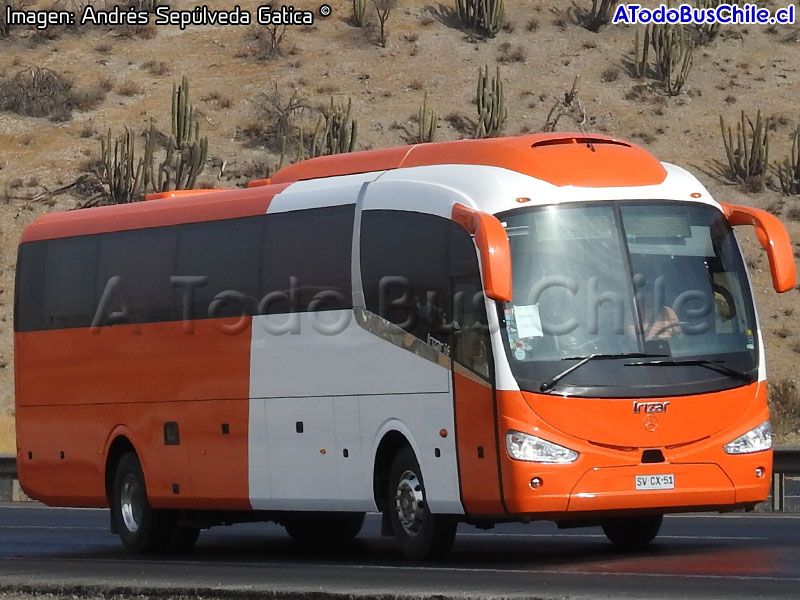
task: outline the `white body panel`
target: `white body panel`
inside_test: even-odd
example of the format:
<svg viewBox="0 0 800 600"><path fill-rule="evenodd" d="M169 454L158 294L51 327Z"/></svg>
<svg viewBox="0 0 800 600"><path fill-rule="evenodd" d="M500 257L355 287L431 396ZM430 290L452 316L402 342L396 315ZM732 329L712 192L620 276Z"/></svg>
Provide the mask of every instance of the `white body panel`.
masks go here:
<svg viewBox="0 0 800 600"><path fill-rule="evenodd" d="M330 311L326 313L297 313L293 315L267 315L254 318L252 327L249 434L250 478L250 501L254 509L297 510L375 510L372 481L375 452L384 434L394 429L403 433L417 452L429 492L431 509L438 512L463 513L459 493L455 448L453 406L450 370L371 334L356 323L352 311ZM288 319L296 319L296 333L274 334L285 327ZM334 335L319 324L348 323ZM441 429L454 433L446 438L438 436ZM302 421L302 433L297 432L297 423ZM440 448L440 457L435 457L435 448Z"/></svg>

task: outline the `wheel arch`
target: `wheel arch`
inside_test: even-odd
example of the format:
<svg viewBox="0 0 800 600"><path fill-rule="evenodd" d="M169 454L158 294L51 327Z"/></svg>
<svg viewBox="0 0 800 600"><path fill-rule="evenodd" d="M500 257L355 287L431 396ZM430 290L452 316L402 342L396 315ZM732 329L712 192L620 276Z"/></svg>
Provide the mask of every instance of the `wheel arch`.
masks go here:
<svg viewBox="0 0 800 600"><path fill-rule="evenodd" d="M419 457L419 449L413 441L413 437L407 427L402 422L397 421L384 424L376 438L377 442L373 454L373 497L378 510L382 512L384 508L386 490L388 485L390 469L394 458L401 448L408 447Z"/></svg>
<svg viewBox="0 0 800 600"><path fill-rule="evenodd" d="M132 433L125 426L117 426L109 436L106 445L105 453L104 476L106 499L110 507L112 500L113 486L116 467L121 457L128 452L133 452L142 464L142 458L133 441Z"/></svg>

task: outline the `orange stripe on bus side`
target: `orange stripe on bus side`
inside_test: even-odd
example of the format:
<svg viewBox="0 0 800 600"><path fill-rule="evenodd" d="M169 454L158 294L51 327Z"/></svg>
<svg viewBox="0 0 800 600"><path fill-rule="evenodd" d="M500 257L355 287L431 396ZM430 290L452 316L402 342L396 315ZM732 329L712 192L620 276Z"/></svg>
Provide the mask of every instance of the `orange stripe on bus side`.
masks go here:
<svg viewBox="0 0 800 600"><path fill-rule="evenodd" d="M31 487L42 500L70 499L70 504L98 505L104 501L103 476L108 435L122 424L137 436L132 442L138 451L154 506L222 508L249 508L248 471L248 428L250 345L249 329L237 335L226 335L217 330L218 321L206 320L194 322L194 334L184 334L181 322L141 324L137 335L134 326L104 327L98 335L84 329L15 333L17 372L18 450L24 459L31 451L33 459L21 462L20 475L23 486ZM164 445L164 422L177 421L180 433L180 446ZM178 494L173 491L173 483L178 483ZM228 434L223 434L223 423L227 424Z"/></svg>

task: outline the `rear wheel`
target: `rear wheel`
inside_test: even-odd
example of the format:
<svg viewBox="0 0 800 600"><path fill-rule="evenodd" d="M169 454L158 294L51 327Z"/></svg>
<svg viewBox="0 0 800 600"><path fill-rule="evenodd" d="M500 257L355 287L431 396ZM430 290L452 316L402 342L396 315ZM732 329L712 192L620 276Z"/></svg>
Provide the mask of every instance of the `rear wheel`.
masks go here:
<svg viewBox="0 0 800 600"><path fill-rule="evenodd" d="M413 450L409 447L403 447L395 457L391 467L385 508L395 537L400 549L406 557L416 560L430 560L444 557L452 546L457 528L457 520L451 515L434 515L429 511L421 470Z"/></svg>
<svg viewBox="0 0 800 600"><path fill-rule="evenodd" d="M357 536L363 525L365 518L365 513L356 513L349 515L301 517L287 521L284 525L287 532L293 539L306 543L325 542L340 542L349 540Z"/></svg>
<svg viewBox="0 0 800 600"><path fill-rule="evenodd" d="M180 512L153 509L148 500L145 480L140 462L134 453L130 452L122 456L117 464L112 491L111 517L114 530L118 532L125 548L132 553L140 553L187 550L193 546L199 536L199 529L181 524L179 520Z"/></svg>
<svg viewBox="0 0 800 600"><path fill-rule="evenodd" d="M663 522L663 515L650 515L648 516L630 517L609 519L602 522L603 531L609 540L617 547L624 550L637 550L645 548L657 535Z"/></svg>

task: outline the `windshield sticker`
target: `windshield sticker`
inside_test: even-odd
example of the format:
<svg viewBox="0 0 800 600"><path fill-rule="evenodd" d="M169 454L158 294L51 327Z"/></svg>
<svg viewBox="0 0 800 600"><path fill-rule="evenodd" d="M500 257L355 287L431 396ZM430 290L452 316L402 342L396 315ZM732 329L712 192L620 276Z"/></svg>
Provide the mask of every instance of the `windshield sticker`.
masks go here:
<svg viewBox="0 0 800 600"><path fill-rule="evenodd" d="M538 305L514 306L514 314L518 336L520 339L538 337L544 337Z"/></svg>

